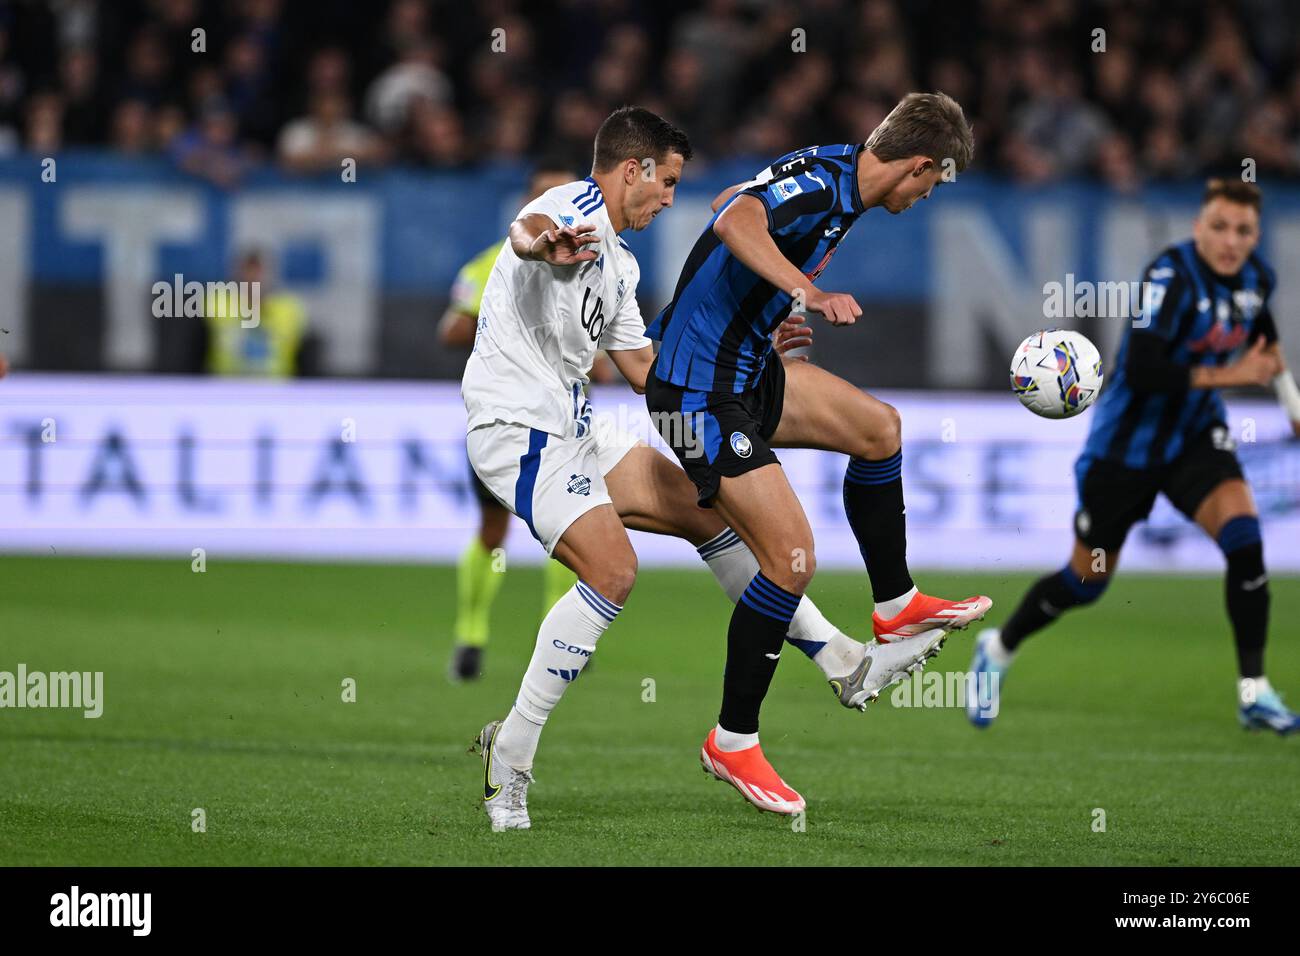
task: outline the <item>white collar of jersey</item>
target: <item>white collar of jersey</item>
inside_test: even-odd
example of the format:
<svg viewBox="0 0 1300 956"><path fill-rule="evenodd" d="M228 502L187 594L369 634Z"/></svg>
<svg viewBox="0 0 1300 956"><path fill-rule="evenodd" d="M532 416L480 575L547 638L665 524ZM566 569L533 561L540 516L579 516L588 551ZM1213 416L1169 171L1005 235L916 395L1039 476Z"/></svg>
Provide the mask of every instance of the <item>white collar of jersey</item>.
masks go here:
<svg viewBox="0 0 1300 956"><path fill-rule="evenodd" d="M573 204L585 215L590 216L604 205L603 195L595 179L589 176L582 181L588 184L587 188L572 200Z"/></svg>

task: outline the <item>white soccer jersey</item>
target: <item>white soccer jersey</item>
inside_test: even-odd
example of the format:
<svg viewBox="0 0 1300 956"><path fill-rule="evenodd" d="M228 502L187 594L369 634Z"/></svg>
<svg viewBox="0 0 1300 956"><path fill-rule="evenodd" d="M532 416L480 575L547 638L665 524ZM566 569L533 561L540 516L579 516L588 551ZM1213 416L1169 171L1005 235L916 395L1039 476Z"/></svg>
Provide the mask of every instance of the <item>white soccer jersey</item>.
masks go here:
<svg viewBox="0 0 1300 956"><path fill-rule="evenodd" d="M518 258L506 241L498 254L483 293L474 348L461 381L470 430L497 421L520 424L559 436L582 437L591 431L590 409L583 394L597 350L639 349L650 345L635 297L640 269L630 249L613 230L599 186L590 178L551 189L524 207L519 217L542 212L560 226L595 225L600 242L591 246L599 258L568 267Z"/></svg>

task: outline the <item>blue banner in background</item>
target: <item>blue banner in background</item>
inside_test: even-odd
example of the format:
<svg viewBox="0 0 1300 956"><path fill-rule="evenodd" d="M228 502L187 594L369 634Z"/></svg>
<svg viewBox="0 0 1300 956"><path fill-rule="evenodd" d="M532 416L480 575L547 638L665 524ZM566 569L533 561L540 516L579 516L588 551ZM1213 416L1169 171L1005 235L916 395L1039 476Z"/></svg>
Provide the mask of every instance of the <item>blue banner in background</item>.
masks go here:
<svg viewBox="0 0 1300 956"><path fill-rule="evenodd" d="M168 162L69 152L47 160L29 156L0 159L0 287L17 291L0 300L0 325L13 331L3 345L22 364L37 320L27 291L56 292L53 308L102 327L103 361L43 367L151 369L156 345L147 308L151 283L181 274L188 281L227 280L238 250L256 244L272 255L279 283L301 296L324 343L326 371L352 375L454 374L454 367L395 366L391 352L409 354L440 315L455 274L465 262L501 238L524 199L525 170L502 166L455 173L359 169L355 183L334 176L288 177L270 167L254 171L235 190L223 190L176 170ZM1155 252L1190 233L1200 186L1153 187L1131 197L1086 183L1027 188L970 174L939 186L931 197L902 216L872 209L854 228L818 284L857 296L871 318L891 314L900 321L863 323L849 332L831 329L838 358L870 373L852 380L910 386L991 387L1006 376L1002 360L1027 333L1051 325L1079 328L1112 356L1124 324L1047 314L1045 283L1134 281ZM639 302L648 319L670 298L680 265L711 216L709 202L720 190L755 173L763 160L688 169L673 210L644 232L625 235L642 266ZM1292 318L1300 308L1300 290L1290 277L1300 268L1300 187L1266 184L1264 251L1282 278L1273 307L1294 364L1300 359ZM58 298L65 289L91 289L90 305Z"/></svg>
<svg viewBox="0 0 1300 956"><path fill-rule="evenodd" d="M156 272L165 278L178 271L201 282L227 274L231 256L231 201L270 196L295 198L305 203L338 197L359 198L374 203L380 214L380 233L365 238L375 242L383 291L443 292L465 260L503 236L506 224L523 199L527 170L508 166L487 167L470 172L358 171L357 182L344 183L339 177L288 177L269 167L252 172L235 191L223 190L180 172L168 161L76 152L56 156L56 181L43 182L40 157L0 158L0 189L23 191L31 204L27 236L31 278L41 282L93 282L101 280L105 264L102 244L70 236L61 216L70 191L143 189L187 197L201 207L200 228L192 238L160 244ZM1087 280L1135 278L1143 263L1134 263L1130 275L1105 275L1102 259L1104 212L1139 204L1146 215L1186 235L1199 198L1199 184L1150 187L1134 198L1086 183L1029 188L970 174L937 188L931 198L898 217L877 208L858 223L825 273L824 281L870 298L925 299L931 288L933 219L943 208L974 207L1015 255L1024 257L1032 246L1027 215L1034 208L1059 210L1073 222L1077 254L1071 270ZM693 221L717 192L753 174L764 162L758 159L688 170L678 192L678 205L689 208ZM678 263L654 238L674 218L671 214L646 232L624 234L641 264L644 286L658 285L661 266L675 271ZM1300 214L1300 187L1266 184L1265 251L1274 244L1267 228L1268 217ZM299 247L281 256L289 281L309 282L324 268L318 252Z"/></svg>

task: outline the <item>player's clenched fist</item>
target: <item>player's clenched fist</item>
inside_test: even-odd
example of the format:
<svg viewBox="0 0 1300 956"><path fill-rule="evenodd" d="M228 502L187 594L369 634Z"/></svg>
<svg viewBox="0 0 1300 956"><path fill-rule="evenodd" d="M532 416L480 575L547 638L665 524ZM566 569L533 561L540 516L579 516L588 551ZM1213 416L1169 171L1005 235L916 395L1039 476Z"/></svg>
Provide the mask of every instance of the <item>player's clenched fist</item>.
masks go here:
<svg viewBox="0 0 1300 956"><path fill-rule="evenodd" d="M1281 371L1284 366L1277 353L1264 339L1260 337L1234 364L1234 370L1242 385L1268 386Z"/></svg>
<svg viewBox="0 0 1300 956"><path fill-rule="evenodd" d="M820 312L827 321L836 326L853 324L862 313L861 308L850 294L823 292L813 288L808 291L805 301L806 310L810 312Z"/></svg>
<svg viewBox="0 0 1300 956"><path fill-rule="evenodd" d="M596 228L594 224L586 223L575 227L567 226L556 229L546 229L539 234L530 246L531 258L542 260L554 265L569 265L598 258L596 251L583 247L600 242L594 233Z"/></svg>

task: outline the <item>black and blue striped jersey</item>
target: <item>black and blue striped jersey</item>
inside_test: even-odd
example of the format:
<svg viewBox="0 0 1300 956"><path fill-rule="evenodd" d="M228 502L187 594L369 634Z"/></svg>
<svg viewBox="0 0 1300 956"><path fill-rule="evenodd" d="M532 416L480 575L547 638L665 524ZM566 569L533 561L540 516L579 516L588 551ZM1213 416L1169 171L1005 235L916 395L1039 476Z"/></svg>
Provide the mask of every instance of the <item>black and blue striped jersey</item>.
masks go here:
<svg viewBox="0 0 1300 956"><path fill-rule="evenodd" d="M688 256L671 302L657 315L646 334L662 343L654 371L662 381L695 391L740 393L754 387L772 351L770 335L791 311L792 295L764 280L737 259L712 230L715 222L735 196L710 221ZM782 253L813 282L820 275L849 228L865 210L857 185L857 165L863 144L806 147L783 156L752 179L735 194L755 196L766 208L769 232Z"/></svg>
<svg viewBox="0 0 1300 956"><path fill-rule="evenodd" d="M1137 469L1155 468L1173 461L1194 438L1215 422L1226 421L1226 411L1219 390L1179 388L1174 391L1144 388L1140 368L1130 368L1129 354L1136 346L1157 346L1168 361L1185 367L1226 365L1239 348L1262 335L1269 341L1276 341L1276 329L1268 310L1268 299L1276 285L1276 273L1256 254L1252 254L1236 277L1219 277L1197 253L1192 239L1165 249L1144 272L1142 314L1126 330L1114 371L1096 406L1083 458L1093 460L1106 460ZM1153 336L1156 340L1137 341L1139 336Z"/></svg>

